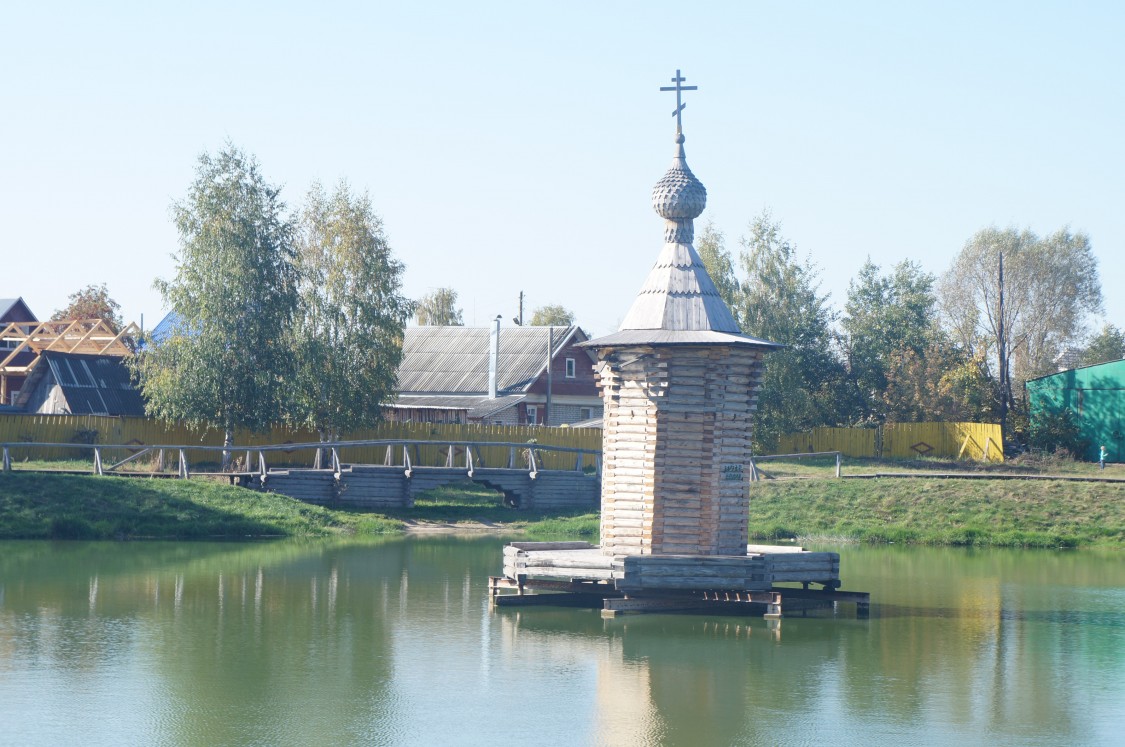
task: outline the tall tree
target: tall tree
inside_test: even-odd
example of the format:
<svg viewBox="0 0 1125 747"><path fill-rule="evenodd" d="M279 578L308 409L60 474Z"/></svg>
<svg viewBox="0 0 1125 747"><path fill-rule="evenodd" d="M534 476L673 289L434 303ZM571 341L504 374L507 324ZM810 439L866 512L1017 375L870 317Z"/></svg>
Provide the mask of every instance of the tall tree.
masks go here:
<svg viewBox="0 0 1125 747"><path fill-rule="evenodd" d="M68 297L68 305L62 309L55 311L52 316L52 320L82 320L101 319L117 332L124 325L120 312L120 304L110 297L106 283L99 284L91 284L75 292Z"/></svg>
<svg viewBox="0 0 1125 747"><path fill-rule="evenodd" d="M740 287L729 250L725 247L725 235L717 229L712 222L708 220L696 241L697 251L707 271L724 301L736 314L739 304Z"/></svg>
<svg viewBox="0 0 1125 747"><path fill-rule="evenodd" d="M462 310L456 306L458 293L450 288L442 287L424 296L416 302L415 313L418 326L463 326Z"/></svg>
<svg viewBox="0 0 1125 747"><path fill-rule="evenodd" d="M804 430L818 425L835 424L839 418L845 375L844 367L834 352L835 341L831 326L834 320L826 295L819 292L818 271L808 258L799 258L796 250L781 234L779 225L767 211L750 223L748 236L742 239L741 263L747 278L739 296L738 315L745 333L782 343L788 347L766 355L755 428L755 440L759 446L772 447L780 434Z"/></svg>
<svg viewBox="0 0 1125 747"><path fill-rule="evenodd" d="M851 376L856 385L864 403L863 419L883 421L888 415L883 396L888 384L887 372L896 356L900 358L908 352L913 359L924 358L937 338L936 297L932 289L936 279L909 260L900 262L889 275L882 275L879 267L867 259L856 279L849 283L845 312L841 324L846 334L846 348ZM898 401L895 410L900 411L911 409Z"/></svg>
<svg viewBox="0 0 1125 747"><path fill-rule="evenodd" d="M395 259L385 237L381 220L373 212L368 195L354 196L343 181L329 196L318 183L310 189L301 217L301 229L296 260L298 275L298 309L290 335L295 372L286 409L290 420L316 428L322 441L336 438L344 430L373 425L381 419L382 404L394 393L397 368L401 360L403 327L413 310L413 304L400 293L404 266Z"/></svg>
<svg viewBox="0 0 1125 747"><path fill-rule="evenodd" d="M297 301L293 222L287 217L279 189L266 182L255 159L229 143L215 155L200 155L195 178L184 200L173 205L173 215L180 242L174 279L155 283L168 306L180 320L168 339L147 349L135 363L150 415L222 428L226 445L232 445L235 428L265 429L281 418L282 385L291 371L292 356L285 342Z"/></svg>
<svg viewBox="0 0 1125 747"><path fill-rule="evenodd" d="M573 312L559 304L550 304L534 310L530 322L530 326L568 326L573 324L575 317Z"/></svg>
<svg viewBox="0 0 1125 747"><path fill-rule="evenodd" d="M977 233L965 245L939 283L940 302L955 339L972 357L987 361L991 372L1000 385L1001 413L1016 405L1014 379L1019 382L1051 371L1053 362L1064 347L1075 344L1082 338L1086 316L1101 309L1101 293L1097 262L1087 236L1065 228L1043 239L1027 230L988 228Z"/></svg>
<svg viewBox="0 0 1125 747"><path fill-rule="evenodd" d="M1089 340L1082 353L1081 360L1081 365L1089 365L1118 360L1125 358L1125 332L1112 324L1106 323L1100 331Z"/></svg>

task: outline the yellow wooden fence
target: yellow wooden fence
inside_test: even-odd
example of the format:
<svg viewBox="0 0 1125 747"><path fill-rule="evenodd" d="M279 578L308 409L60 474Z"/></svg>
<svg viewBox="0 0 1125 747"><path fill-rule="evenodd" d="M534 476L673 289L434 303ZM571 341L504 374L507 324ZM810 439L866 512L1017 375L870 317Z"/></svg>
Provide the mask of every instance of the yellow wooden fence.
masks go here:
<svg viewBox="0 0 1125 747"><path fill-rule="evenodd" d="M848 456L859 457L879 457L903 459L925 456L945 458L965 458L983 461L1003 462L1002 431L998 424L929 422L931 423L894 423L875 428L815 428L807 432L785 435L780 438L776 454L839 451Z"/></svg>
<svg viewBox="0 0 1125 747"><path fill-rule="evenodd" d="M816 428L807 432L782 436L775 454L838 451L854 457L912 458L922 456L1002 461L1001 432L998 424L960 423L895 423L876 428ZM90 444L222 446L222 431L148 419L95 416L0 414L0 443L32 442ZM440 465L447 459L448 449L441 444L453 441L526 443L532 440L542 445L601 451L601 429L411 423L385 423L376 427L342 434L342 440L434 440L434 447L414 449L410 458L417 464ZM236 432L236 450L274 444L317 442L315 431L278 427L266 433ZM89 449L24 449L12 448L12 459L89 458ZM384 463L387 447L352 447L341 454L341 460L358 463ZM312 461L311 449L271 453L268 458L270 465L307 465ZM544 469L573 469L576 460L572 454L543 452ZM506 464L510 454L506 447L482 448L479 455L488 467ZM464 457L462 450L454 450L458 465ZM401 464L401 453L392 455ZM585 466L594 466L592 457Z"/></svg>
<svg viewBox="0 0 1125 747"><path fill-rule="evenodd" d="M0 415L0 443L31 443L119 444L142 448L149 445L222 446L222 431L140 418L58 415L5 415ZM448 448L441 444L453 441L526 443L533 441L541 445L586 449L601 452L601 434L600 429L546 428L542 427L411 423L385 423L376 427L344 433L340 440L372 440L435 441L435 446L412 448L410 455L413 464L436 466L446 463ZM312 430L277 427L265 433L235 432L235 452L258 446L292 443L316 443L319 436ZM23 448L11 447L12 460L90 458L90 450L77 448ZM387 447L346 447L340 455L344 462L383 464ZM309 465L315 452L311 449L295 449L291 452L272 452L266 456L270 465ZM545 451L537 455L545 469L573 469L576 464L576 454ZM485 448L473 451L488 466L505 466L511 454L507 447ZM455 449L456 465L464 464L464 449ZM392 455L397 465L403 463L400 446ZM594 467L594 457L586 457L583 466ZM125 457L129 452L109 456L103 458ZM195 454L191 460L209 461ZM526 461L526 454L518 453L517 458Z"/></svg>

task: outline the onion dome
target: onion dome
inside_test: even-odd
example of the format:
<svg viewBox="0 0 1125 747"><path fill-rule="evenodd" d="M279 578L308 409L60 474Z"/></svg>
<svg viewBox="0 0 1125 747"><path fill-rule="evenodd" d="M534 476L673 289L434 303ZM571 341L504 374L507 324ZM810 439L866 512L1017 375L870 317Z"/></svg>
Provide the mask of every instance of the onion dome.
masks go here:
<svg viewBox="0 0 1125 747"><path fill-rule="evenodd" d="M691 171L687 164L683 144L685 139L681 131L676 133L676 153L671 167L653 188L652 200L654 209L659 215L667 220L692 220L700 216L706 205L706 189Z"/></svg>

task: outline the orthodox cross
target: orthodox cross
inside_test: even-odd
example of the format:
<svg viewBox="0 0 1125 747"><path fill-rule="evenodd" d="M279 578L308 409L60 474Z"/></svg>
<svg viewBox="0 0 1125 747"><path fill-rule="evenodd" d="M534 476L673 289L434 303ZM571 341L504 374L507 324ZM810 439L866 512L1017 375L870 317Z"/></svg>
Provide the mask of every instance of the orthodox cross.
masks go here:
<svg viewBox="0 0 1125 747"><path fill-rule="evenodd" d="M677 107L673 114L677 119L677 133L682 131L681 111L685 108L686 104L682 103L681 96L682 91L697 90L698 86L684 86L680 85L687 79L681 76L681 71L677 68L675 77L671 79L675 86L660 87L659 91L675 91L677 96Z"/></svg>

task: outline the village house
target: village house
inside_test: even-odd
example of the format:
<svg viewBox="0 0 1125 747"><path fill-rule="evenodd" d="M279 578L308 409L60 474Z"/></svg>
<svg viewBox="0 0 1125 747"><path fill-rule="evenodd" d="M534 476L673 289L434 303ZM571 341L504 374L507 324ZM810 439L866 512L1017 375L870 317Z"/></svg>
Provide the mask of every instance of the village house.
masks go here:
<svg viewBox="0 0 1125 747"><path fill-rule="evenodd" d="M589 338L580 327L516 327L500 329L499 319L490 327L436 326L406 328L402 359L398 372L398 396L386 412L389 422L477 423L494 424L566 425L602 416L602 402L593 369L593 354L576 346Z"/></svg>
<svg viewBox="0 0 1125 747"><path fill-rule="evenodd" d="M17 407L23 412L41 414L60 414L144 417L144 402L140 392L131 384L130 373L121 355L80 354L44 351L38 363L30 373L16 401Z"/></svg>
<svg viewBox="0 0 1125 747"><path fill-rule="evenodd" d="M20 337L30 327L35 327L39 321L22 298L0 299L0 408L11 405L21 388L26 377L24 370L35 357L35 353L29 350L17 350L20 346Z"/></svg>

